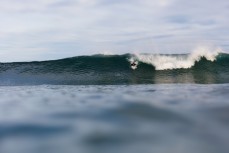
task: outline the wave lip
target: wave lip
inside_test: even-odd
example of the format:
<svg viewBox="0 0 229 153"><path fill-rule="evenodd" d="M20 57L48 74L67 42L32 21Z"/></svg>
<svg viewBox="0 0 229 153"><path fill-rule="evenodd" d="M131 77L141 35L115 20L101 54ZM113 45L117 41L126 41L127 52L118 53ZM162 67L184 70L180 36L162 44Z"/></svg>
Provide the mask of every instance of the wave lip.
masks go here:
<svg viewBox="0 0 229 153"><path fill-rule="evenodd" d="M216 49L215 51L211 52L210 53L209 49L203 48L199 48L190 54L170 55L163 55L157 54L159 55L139 54L135 55L136 60L140 61L143 63L149 64L154 66L156 70L162 70L175 69L179 69L183 68L185 69L190 68L194 66L196 62L200 61L203 57L210 61L215 61L220 51L220 49Z"/></svg>

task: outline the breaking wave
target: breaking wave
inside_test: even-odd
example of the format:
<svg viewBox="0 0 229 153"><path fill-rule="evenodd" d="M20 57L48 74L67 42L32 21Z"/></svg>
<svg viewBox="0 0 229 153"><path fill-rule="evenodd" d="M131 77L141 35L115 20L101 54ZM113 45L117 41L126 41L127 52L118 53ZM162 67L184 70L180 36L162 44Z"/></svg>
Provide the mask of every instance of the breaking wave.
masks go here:
<svg viewBox="0 0 229 153"><path fill-rule="evenodd" d="M146 84L169 83L229 83L229 54L224 53L220 53L220 50L210 51L204 48L200 48L189 54L175 54L171 55L153 54L135 54L113 55L104 55L80 56L57 60L34 62L0 63L0 85L38 85L43 84L66 85L82 85L127 84ZM130 65L135 61L135 67Z"/></svg>
<svg viewBox="0 0 229 153"><path fill-rule="evenodd" d="M159 55L161 54L156 55L138 54L134 57L133 57L134 59L154 66L156 70L160 70L177 69L185 68L185 69L193 67L195 64L197 62L201 60L201 58L205 58L210 61L212 62L216 60L217 55L220 53L220 49L210 52L209 49L205 48L199 48L190 54L176 55Z"/></svg>

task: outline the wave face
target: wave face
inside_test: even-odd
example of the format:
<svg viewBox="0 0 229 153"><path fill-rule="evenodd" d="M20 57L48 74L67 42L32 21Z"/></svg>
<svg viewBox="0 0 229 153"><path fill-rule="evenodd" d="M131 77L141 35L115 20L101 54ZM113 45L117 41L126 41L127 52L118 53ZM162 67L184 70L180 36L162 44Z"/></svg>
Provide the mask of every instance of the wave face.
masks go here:
<svg viewBox="0 0 229 153"><path fill-rule="evenodd" d="M229 54L221 53L203 53L198 53L169 55L141 54L135 55L131 54L117 55L104 55L82 56L75 57L57 60L37 62L35 62L0 63L0 85L39 85L43 84L64 85L103 85L107 84L111 85L120 84L146 84L169 83L197 83L204 84L225 83L229 83ZM137 63L135 68L131 67L131 63L135 62Z"/></svg>

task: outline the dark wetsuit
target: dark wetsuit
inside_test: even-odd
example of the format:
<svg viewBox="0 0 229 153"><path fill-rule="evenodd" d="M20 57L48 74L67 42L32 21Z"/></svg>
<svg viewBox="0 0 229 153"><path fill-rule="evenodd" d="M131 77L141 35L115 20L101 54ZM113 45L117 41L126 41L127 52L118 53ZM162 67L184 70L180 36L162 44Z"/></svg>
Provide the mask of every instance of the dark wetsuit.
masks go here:
<svg viewBox="0 0 229 153"><path fill-rule="evenodd" d="M131 63L131 66L136 66L136 63Z"/></svg>

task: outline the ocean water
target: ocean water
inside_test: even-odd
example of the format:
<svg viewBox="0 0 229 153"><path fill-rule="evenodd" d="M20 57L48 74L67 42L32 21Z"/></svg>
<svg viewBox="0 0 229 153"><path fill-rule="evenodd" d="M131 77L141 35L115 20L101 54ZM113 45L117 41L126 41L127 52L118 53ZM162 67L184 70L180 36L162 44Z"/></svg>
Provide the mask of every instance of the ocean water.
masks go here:
<svg viewBox="0 0 229 153"><path fill-rule="evenodd" d="M229 147L229 55L222 53L200 54L166 55L151 55L147 54L135 55L128 54L124 55L105 55L83 56L51 61L15 63L0 63L0 153L106 153L154 153L229 153ZM133 62L137 63L135 67L130 67Z"/></svg>
<svg viewBox="0 0 229 153"><path fill-rule="evenodd" d="M77 152L82 153L90 153L92 152L105 153L109 152L114 153L137 153L141 152L148 153L152 152L165 153L226 153L229 151L229 84L196 85L190 84L169 84L157 85L97 85L75 86L52 85L30 86L4 86L0 87L0 152L7 153L38 153L42 152L69 153Z"/></svg>
<svg viewBox="0 0 229 153"><path fill-rule="evenodd" d="M0 85L14 86L15 85L41 85L45 84L54 85L107 85L140 84L160 84L175 83L208 84L229 83L229 54L223 53L215 53L203 52L194 53L189 54L167 55L146 54L132 55L133 54L115 55L104 55L82 56L50 61L30 62L4 63L0 63ZM130 67L133 62L138 64L134 67Z"/></svg>

